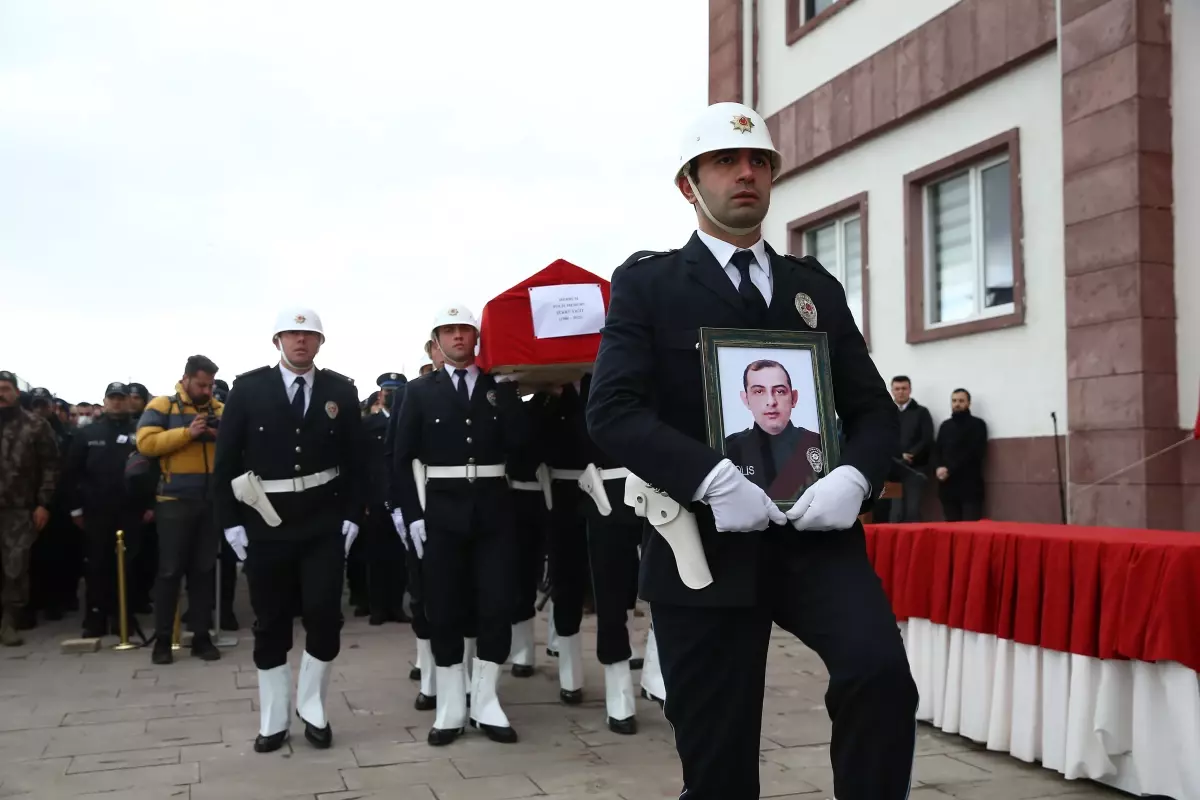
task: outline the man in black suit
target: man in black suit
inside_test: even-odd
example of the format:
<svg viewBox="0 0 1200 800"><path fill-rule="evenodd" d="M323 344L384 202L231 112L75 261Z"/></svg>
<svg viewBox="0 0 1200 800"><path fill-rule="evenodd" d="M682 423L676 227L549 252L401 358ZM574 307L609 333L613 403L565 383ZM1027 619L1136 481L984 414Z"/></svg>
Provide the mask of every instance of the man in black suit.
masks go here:
<svg viewBox="0 0 1200 800"><path fill-rule="evenodd" d="M407 582L404 546L394 526L388 494L390 466L386 460L386 439L392 413L399 410L394 401L407 383L406 376L395 371L378 376L376 384L380 387L378 408L364 418L366 469L366 482L368 489L368 502L364 534L367 599L370 612L369 625L377 626L389 621L409 622L402 605Z"/></svg>
<svg viewBox="0 0 1200 800"><path fill-rule="evenodd" d="M743 372L742 401L753 416L754 422L751 428L730 434L725 440L725 454L751 481L765 490L770 498L775 501L796 499L825 472L825 461L820 433L796 426L790 419L799 395L785 367L777 361L761 359L748 364Z"/></svg>
<svg viewBox="0 0 1200 800"><path fill-rule="evenodd" d="M294 308L280 313L272 336L281 361L238 376L231 389L218 435L214 467L216 513L231 547L244 564L254 614L254 658L258 673L261 720L254 750L267 753L281 748L288 735L291 676L288 654L293 645L293 613L298 586L306 641L298 679L295 710L305 724L305 738L317 748L329 748L333 738L324 707L334 658L340 653L341 601L346 556L356 538L365 503L361 463L362 425L357 392L351 379L313 364L325 337L319 316L310 309Z"/></svg>
<svg viewBox="0 0 1200 800"><path fill-rule="evenodd" d="M517 393L516 375L497 378L482 372L474 363L478 326L468 309L453 305L436 315L431 333L445 361L444 368L407 384L393 439L393 480L410 552L422 561L420 572L436 673L436 716L427 741L436 747L454 742L469 721L496 742L511 743L518 739L496 694L500 667L510 656L516 572L513 504L506 476L506 459L521 453L527 437L528 422ZM476 654L467 670L465 641L477 629ZM469 718L467 707L467 682L470 686Z"/></svg>
<svg viewBox="0 0 1200 800"><path fill-rule="evenodd" d="M831 675L825 703L833 723L831 753L838 800L900 800L908 795L915 742L917 693L892 608L866 555L864 533L857 518L878 495L899 444L897 411L849 310L843 288L815 259L778 255L763 241L760 228L781 163L762 118L746 105L722 102L709 107L685 134L675 185L697 209L698 231L680 251L635 254L616 270L586 415L595 444L659 492L652 501L694 516L713 581L699 590L682 582L671 547L661 534L650 533L642 553L640 593L650 604L667 695L665 712L674 729L688 800L748 800L759 797L759 741L768 646L772 622L793 633L821 656ZM705 398L698 340L699 327L821 331L828 337L836 411L843 421L846 440L840 464L808 488L786 515L729 460L706 444Z"/></svg>
<svg viewBox="0 0 1200 800"><path fill-rule="evenodd" d="M922 497L928 483L927 470L934 443L934 428L929 410L913 399L911 381L908 376L900 375L892 378L891 391L900 416L901 443L901 457L894 461L888 480L901 483L901 497L892 499L889 504L888 521L893 523L920 522Z"/></svg>

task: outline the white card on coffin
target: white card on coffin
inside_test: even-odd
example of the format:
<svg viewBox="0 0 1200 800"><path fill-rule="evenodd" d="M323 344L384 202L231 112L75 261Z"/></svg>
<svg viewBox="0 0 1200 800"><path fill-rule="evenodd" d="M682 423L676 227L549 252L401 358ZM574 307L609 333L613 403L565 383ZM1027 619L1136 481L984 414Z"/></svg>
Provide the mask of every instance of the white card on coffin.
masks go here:
<svg viewBox="0 0 1200 800"><path fill-rule="evenodd" d="M605 313L603 297L599 284L563 284L550 286L530 287L529 291L534 334L537 339L555 338L599 333L604 323Z"/></svg>

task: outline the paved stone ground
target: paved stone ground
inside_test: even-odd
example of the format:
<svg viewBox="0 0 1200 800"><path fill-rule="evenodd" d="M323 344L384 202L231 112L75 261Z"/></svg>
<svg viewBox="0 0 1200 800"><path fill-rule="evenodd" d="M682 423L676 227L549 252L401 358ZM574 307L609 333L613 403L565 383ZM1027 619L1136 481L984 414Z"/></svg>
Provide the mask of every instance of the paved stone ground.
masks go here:
<svg viewBox="0 0 1200 800"><path fill-rule="evenodd" d="M301 724L292 724L294 742L272 755L255 754L251 747L258 725L256 678L248 629L220 662L205 665L185 653L170 667L152 667L147 650L66 655L59 653L59 640L79 635L76 621L45 625L27 633L26 647L0 650L0 798L98 798L119 800L273 800L278 797L334 800L498 800L533 797L549 800L653 800L677 797L681 781L669 727L655 705L639 699L640 735L620 737L604 727L602 668L594 663L587 674L589 702L573 709L558 704L554 661L545 658L534 678L518 680L505 673L500 694L522 741L510 746L494 744L473 730L449 748L430 748L424 742L434 714L412 709L417 686L406 677L415 651L408 625L371 626L349 616L328 699L335 746L317 752L303 740ZM828 762L829 721L821 704L825 674L818 658L781 632L773 642L763 727L761 768L763 797L831 798L832 780ZM1071 800L1127 796L1086 781L1067 782L1057 774L922 726L912 799L1015 800L1069 796ZM304 638L298 626L294 666ZM594 638L594 619L588 619L587 635Z"/></svg>

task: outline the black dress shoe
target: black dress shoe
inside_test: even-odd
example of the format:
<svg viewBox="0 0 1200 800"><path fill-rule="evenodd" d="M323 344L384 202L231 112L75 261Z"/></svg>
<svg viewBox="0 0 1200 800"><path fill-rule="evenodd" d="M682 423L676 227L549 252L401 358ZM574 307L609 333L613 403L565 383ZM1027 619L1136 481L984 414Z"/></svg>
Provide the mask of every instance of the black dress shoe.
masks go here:
<svg viewBox="0 0 1200 800"><path fill-rule="evenodd" d="M411 618L401 609L390 611L387 616L388 621L400 623L404 624L411 623Z"/></svg>
<svg viewBox="0 0 1200 800"><path fill-rule="evenodd" d="M511 673L514 677L521 678L528 678L533 676L535 671L532 665L512 664Z"/></svg>
<svg viewBox="0 0 1200 800"><path fill-rule="evenodd" d="M421 678L421 669L415 666L410 669L409 678L410 680L419 681Z"/></svg>
<svg viewBox="0 0 1200 800"><path fill-rule="evenodd" d="M419 711L428 711L436 709L436 696L428 696L422 693L418 693L414 705L415 709Z"/></svg>
<svg viewBox="0 0 1200 800"><path fill-rule="evenodd" d="M254 747L255 752L262 753L268 753L279 749L288 738L289 731L286 729L270 736L258 735L255 740Z"/></svg>
<svg viewBox="0 0 1200 800"><path fill-rule="evenodd" d="M327 749L331 746L333 737L331 725L328 722L324 728L318 728L303 719L297 711L297 717L301 719L305 725L304 735L306 740L315 747L319 749Z"/></svg>
<svg viewBox="0 0 1200 800"><path fill-rule="evenodd" d="M641 691L641 696L645 699L654 702L660 706L661 709L665 707L663 700L653 695L643 688Z"/></svg>
<svg viewBox="0 0 1200 800"><path fill-rule="evenodd" d="M607 720L608 727L612 732L623 735L631 735L636 734L638 729L636 718L632 716L625 719L619 720L609 717Z"/></svg>
<svg viewBox="0 0 1200 800"><path fill-rule="evenodd" d="M580 705L583 701L583 693L581 689L577 690L570 690L560 689L560 698L563 703L570 705Z"/></svg>
<svg viewBox="0 0 1200 800"><path fill-rule="evenodd" d="M453 729L443 729L431 728L428 737L428 744L432 746L444 746L449 744L456 740L463 732L463 728Z"/></svg>
<svg viewBox="0 0 1200 800"><path fill-rule="evenodd" d="M644 663L644 658L630 658L630 670L639 670L643 669Z"/></svg>
<svg viewBox="0 0 1200 800"><path fill-rule="evenodd" d="M369 625L374 626L382 626L387 620L385 615L381 612L371 612L369 619Z"/></svg>
<svg viewBox="0 0 1200 800"><path fill-rule="evenodd" d="M367 616L370 614L370 610L368 606L364 605L357 605L354 610L354 616L359 618Z"/></svg>
<svg viewBox="0 0 1200 800"><path fill-rule="evenodd" d="M208 636L196 637L194 634L191 646L191 656L207 661L215 661L221 659L221 654L219 650Z"/></svg>
<svg viewBox="0 0 1200 800"><path fill-rule="evenodd" d="M156 639L152 652L152 663L156 665L169 665L173 663L173 655L169 641L164 641L160 639Z"/></svg>
<svg viewBox="0 0 1200 800"><path fill-rule="evenodd" d="M509 744L518 742L518 738L514 729L510 727L500 727L479 723L472 719L470 725L482 731L491 740L498 743Z"/></svg>

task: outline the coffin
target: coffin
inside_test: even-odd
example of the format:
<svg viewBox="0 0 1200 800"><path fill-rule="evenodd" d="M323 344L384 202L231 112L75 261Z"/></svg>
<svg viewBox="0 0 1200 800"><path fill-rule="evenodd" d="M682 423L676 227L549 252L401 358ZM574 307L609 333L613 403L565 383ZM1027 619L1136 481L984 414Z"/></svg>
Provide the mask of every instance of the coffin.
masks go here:
<svg viewBox="0 0 1200 800"><path fill-rule="evenodd" d="M483 308L480 320L480 340L477 362L481 369L494 374L522 372L521 391L571 382L592 369L600 343L600 329L609 304L610 282L565 260L560 259L488 301Z"/></svg>

